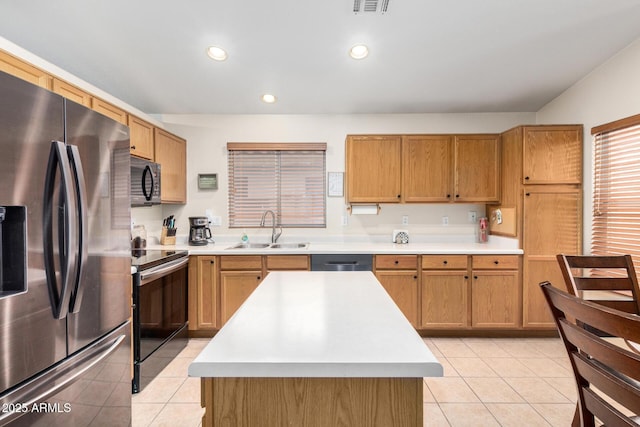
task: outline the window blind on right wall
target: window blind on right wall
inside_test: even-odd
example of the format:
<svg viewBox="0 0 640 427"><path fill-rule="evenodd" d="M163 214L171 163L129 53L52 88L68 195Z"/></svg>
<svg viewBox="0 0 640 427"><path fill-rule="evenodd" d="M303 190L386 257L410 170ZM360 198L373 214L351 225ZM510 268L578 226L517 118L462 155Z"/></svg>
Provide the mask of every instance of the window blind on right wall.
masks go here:
<svg viewBox="0 0 640 427"><path fill-rule="evenodd" d="M636 261L640 261L640 115L638 115L593 128L591 133L595 136L594 159L593 215L591 255L615 255L630 254Z"/></svg>

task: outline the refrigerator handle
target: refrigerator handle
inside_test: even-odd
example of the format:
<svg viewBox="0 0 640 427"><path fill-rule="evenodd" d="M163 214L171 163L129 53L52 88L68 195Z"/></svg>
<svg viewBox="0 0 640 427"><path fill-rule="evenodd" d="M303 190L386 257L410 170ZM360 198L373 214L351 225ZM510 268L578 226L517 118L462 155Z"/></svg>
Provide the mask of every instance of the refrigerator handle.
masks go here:
<svg viewBox="0 0 640 427"><path fill-rule="evenodd" d="M74 289L70 293L70 311L76 314L79 310L81 305L84 288L84 281L81 280L83 270L87 262L88 246L88 216L86 190L86 182L84 176L80 155L77 146L68 145L67 149L75 182L75 186L77 201L77 218L79 222L78 227L79 234L77 247L75 252L76 258L76 274L73 281L74 285Z"/></svg>
<svg viewBox="0 0 640 427"><path fill-rule="evenodd" d="M77 212L75 198L70 196L73 190L71 179L69 162L64 142L52 141L46 174L43 207L43 224L44 264L51 306L54 318L59 319L66 317L68 311L70 296L70 283L74 278L74 257L69 256L69 242L76 242L77 228L75 214ZM58 207L54 210L54 199L56 180L56 173L59 169L60 174L62 221L59 225L60 232L58 236L60 251L61 286L58 292L54 256L53 229L53 215L58 214Z"/></svg>
<svg viewBox="0 0 640 427"><path fill-rule="evenodd" d="M154 180L153 173L149 165L147 165L144 169L142 177L142 186L143 194L145 198L146 201L151 201L153 194L154 184L155 186ZM147 192L146 179L148 173L149 177L150 175L151 183L151 189L148 194Z"/></svg>

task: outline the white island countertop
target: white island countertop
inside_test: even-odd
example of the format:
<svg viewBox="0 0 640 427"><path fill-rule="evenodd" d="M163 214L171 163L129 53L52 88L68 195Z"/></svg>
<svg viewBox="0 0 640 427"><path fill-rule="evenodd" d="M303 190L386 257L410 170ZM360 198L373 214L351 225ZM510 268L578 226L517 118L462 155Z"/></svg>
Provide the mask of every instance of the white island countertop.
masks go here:
<svg viewBox="0 0 640 427"><path fill-rule="evenodd" d="M408 377L443 376L442 367L384 289L371 272L271 272L192 363L188 371L190 376L200 377Z"/></svg>

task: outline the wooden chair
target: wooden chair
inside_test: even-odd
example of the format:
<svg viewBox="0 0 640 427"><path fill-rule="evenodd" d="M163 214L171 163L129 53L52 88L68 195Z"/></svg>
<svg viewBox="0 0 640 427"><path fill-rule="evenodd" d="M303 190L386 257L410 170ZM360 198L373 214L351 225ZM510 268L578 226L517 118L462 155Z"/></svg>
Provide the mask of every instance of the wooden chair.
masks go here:
<svg viewBox="0 0 640 427"><path fill-rule="evenodd" d="M618 338L631 341L640 342L640 317L604 306L590 301L586 301L555 288L548 282L544 282L540 285L551 310L557 327L568 354L578 388L578 403L573 425L594 427L596 417L607 426L640 426L640 355L629 351L626 346L614 344ZM593 334L575 322L588 321L592 325L616 338L604 338Z"/></svg>
<svg viewBox="0 0 640 427"><path fill-rule="evenodd" d="M636 272L630 255L614 256L572 256L560 254L556 256L568 291L578 297L595 302L619 310L635 314L640 314L640 292Z"/></svg>

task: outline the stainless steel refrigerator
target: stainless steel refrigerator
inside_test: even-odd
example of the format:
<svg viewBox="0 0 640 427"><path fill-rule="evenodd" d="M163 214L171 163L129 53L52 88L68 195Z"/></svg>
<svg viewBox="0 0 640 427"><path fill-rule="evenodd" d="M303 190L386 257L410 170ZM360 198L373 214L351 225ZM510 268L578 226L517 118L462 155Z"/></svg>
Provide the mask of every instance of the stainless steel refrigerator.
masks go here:
<svg viewBox="0 0 640 427"><path fill-rule="evenodd" d="M85 107L4 73L0 75L0 426L82 426L95 425L126 426L131 424L131 391L130 314L131 307L129 173L129 135L128 128Z"/></svg>

